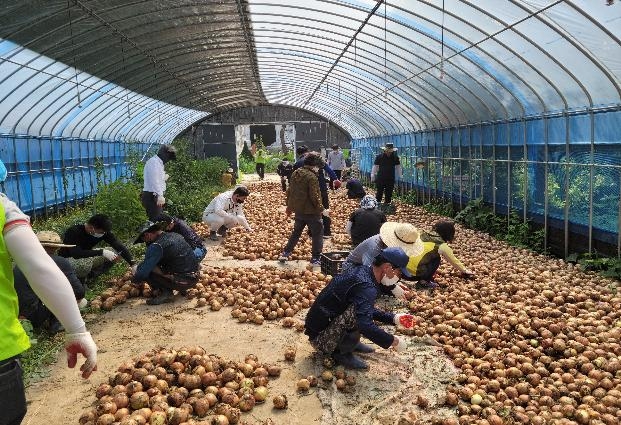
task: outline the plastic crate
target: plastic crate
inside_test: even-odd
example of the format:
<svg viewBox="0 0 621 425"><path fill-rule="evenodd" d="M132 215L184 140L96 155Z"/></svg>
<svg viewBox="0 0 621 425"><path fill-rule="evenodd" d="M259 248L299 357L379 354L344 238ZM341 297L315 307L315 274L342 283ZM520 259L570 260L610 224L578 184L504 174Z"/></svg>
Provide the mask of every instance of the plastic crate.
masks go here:
<svg viewBox="0 0 621 425"><path fill-rule="evenodd" d="M321 270L323 274L335 276L340 273L343 263L346 259L349 254L349 251L334 251L320 254Z"/></svg>

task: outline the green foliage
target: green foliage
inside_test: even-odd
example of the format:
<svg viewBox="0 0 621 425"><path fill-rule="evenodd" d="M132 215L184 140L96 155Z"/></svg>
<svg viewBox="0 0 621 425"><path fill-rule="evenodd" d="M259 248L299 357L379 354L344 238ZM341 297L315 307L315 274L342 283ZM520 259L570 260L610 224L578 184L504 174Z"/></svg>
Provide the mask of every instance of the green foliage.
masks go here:
<svg viewBox="0 0 621 425"><path fill-rule="evenodd" d="M408 191L407 193L397 196L401 201L411 205L416 205L420 206L424 209L429 212L447 217L455 217L455 210L451 202L448 202L442 199L433 199L428 202L424 204L419 204L417 197L417 191Z"/></svg>
<svg viewBox="0 0 621 425"><path fill-rule="evenodd" d="M544 230L534 230L532 224L527 219L526 223L515 211L511 211L508 217L495 214L490 206L486 205L481 198L468 202L467 206L455 216L455 220L467 227L485 232L512 245L531 249L539 252L543 251L545 234Z"/></svg>
<svg viewBox="0 0 621 425"><path fill-rule="evenodd" d="M24 371L24 381L26 385L45 377L49 376L49 372L47 366L55 362L59 351L63 348L64 342L64 337L63 333L51 336L44 331L34 331L30 341L34 338L38 343L31 345L30 349L23 353L20 360Z"/></svg>
<svg viewBox="0 0 621 425"><path fill-rule="evenodd" d="M569 262L578 263L581 269L588 271L592 271L597 272L603 276L621 280L621 258L615 258L607 257L596 252L592 253L588 253L580 254L574 253L565 258Z"/></svg>
<svg viewBox="0 0 621 425"><path fill-rule="evenodd" d="M145 211L140 201L139 196L142 189L132 182L125 182L117 180L99 189L98 193L94 199L93 205L96 212L108 215L113 224L113 230L116 235L123 239L128 239L134 236L137 230L147 219Z"/></svg>
<svg viewBox="0 0 621 425"><path fill-rule="evenodd" d="M177 159L166 164L166 169L170 177L167 182L167 189L165 195L167 202L166 208L168 213L185 219L189 221L200 221L204 210L214 196L226 189L221 185L221 176L229 166L228 161L220 157L214 157L203 160L196 160L191 156L188 141L184 139L178 139L173 143L177 149Z"/></svg>

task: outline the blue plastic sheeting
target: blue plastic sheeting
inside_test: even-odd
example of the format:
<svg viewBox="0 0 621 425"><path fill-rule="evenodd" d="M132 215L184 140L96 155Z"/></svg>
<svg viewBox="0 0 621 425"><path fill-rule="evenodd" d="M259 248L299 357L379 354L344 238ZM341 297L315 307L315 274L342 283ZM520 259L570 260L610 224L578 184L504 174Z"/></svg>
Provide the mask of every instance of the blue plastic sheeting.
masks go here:
<svg viewBox="0 0 621 425"><path fill-rule="evenodd" d="M9 173L7 180L0 185L2 192L19 205L24 212L35 215L48 209L61 209L66 206L72 205L96 194L99 183L104 185L116 180L128 177L129 173L127 161L128 156L137 155L141 159L154 145L146 144L59 138L41 138L0 135L0 157L5 164Z"/></svg>
<svg viewBox="0 0 621 425"><path fill-rule="evenodd" d="M591 229L595 239L615 245L619 241L621 182L621 109L606 110L542 117L518 121L482 124L441 130L355 140L351 146L360 151L360 168L362 173L370 173L374 158L385 143L395 143L404 169L401 185L428 194L429 198L451 199L462 206L470 200L481 198L494 206L497 212L518 211L540 222L547 216L549 225L562 228L567 220L570 232L587 235Z"/></svg>

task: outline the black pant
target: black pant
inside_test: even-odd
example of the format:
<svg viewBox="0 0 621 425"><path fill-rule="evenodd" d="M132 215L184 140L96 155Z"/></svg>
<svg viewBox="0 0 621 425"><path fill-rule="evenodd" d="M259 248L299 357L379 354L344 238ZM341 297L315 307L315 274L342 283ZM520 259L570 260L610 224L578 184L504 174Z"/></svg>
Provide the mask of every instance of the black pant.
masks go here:
<svg viewBox="0 0 621 425"><path fill-rule="evenodd" d="M20 362L17 358L13 358L0 362L0 413L0 425L19 425L24 417L27 409L23 381L23 374Z"/></svg>
<svg viewBox="0 0 621 425"><path fill-rule="evenodd" d="M163 207L157 206L157 196L150 192L142 191L140 199L142 204L145 209L146 213L150 221L155 221L157 217L163 213Z"/></svg>
<svg viewBox="0 0 621 425"><path fill-rule="evenodd" d="M257 174L259 175L260 179L263 179L264 177L265 164L261 163L256 163L256 166L255 166Z"/></svg>
<svg viewBox="0 0 621 425"><path fill-rule="evenodd" d="M390 181L377 181L376 184L377 187L376 198L380 204L385 191L385 203L390 205L395 183L394 179Z"/></svg>
<svg viewBox="0 0 621 425"><path fill-rule="evenodd" d="M339 181L340 179L341 181L342 171L342 170L333 170L336 175Z"/></svg>
<svg viewBox="0 0 621 425"><path fill-rule="evenodd" d="M176 274L178 275L167 275L165 276L151 272L146 280L149 285L153 288L176 290L181 291L189 289L195 286L198 281L198 272L195 277L190 274L186 275Z"/></svg>
<svg viewBox="0 0 621 425"><path fill-rule="evenodd" d="M323 235L327 236L331 236L331 218L324 215L322 215L323 227ZM328 192L326 191L321 191L322 204L324 208L325 209L329 209L329 203Z"/></svg>
<svg viewBox="0 0 621 425"><path fill-rule="evenodd" d="M300 214L296 214L295 218L293 231L284 249L285 254L291 254L300 238L305 227L308 226L311 235L312 247L312 259L319 259L321 253L323 248L323 224L318 215Z"/></svg>
<svg viewBox="0 0 621 425"><path fill-rule="evenodd" d="M283 192L286 192L287 188L288 178L282 177L281 175L281 184Z"/></svg>

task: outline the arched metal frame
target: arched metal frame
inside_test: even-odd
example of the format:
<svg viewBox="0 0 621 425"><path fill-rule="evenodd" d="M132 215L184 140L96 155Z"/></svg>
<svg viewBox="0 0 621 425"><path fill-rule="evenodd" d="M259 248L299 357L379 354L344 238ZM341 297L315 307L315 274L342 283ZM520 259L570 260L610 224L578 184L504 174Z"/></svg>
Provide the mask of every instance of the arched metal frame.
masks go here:
<svg viewBox="0 0 621 425"><path fill-rule="evenodd" d="M20 0L7 0L0 14L0 59L0 118L0 129L9 133L165 143L193 123L211 114L253 105L278 104L302 107L342 126L354 138L383 136L513 119L621 103L621 32L615 23L621 16L621 8L587 0L453 0L443 3L436 0L360 0L354 3L340 0L184 0L173 3L150 0L121 1L51 0L35 8Z"/></svg>

